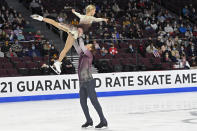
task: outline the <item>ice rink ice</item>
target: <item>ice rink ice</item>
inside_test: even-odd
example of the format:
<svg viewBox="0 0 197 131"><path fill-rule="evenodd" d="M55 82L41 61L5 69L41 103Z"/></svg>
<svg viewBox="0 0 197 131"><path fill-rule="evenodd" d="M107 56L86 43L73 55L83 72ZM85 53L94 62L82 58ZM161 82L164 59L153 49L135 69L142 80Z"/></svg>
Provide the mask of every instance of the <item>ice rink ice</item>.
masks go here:
<svg viewBox="0 0 197 131"><path fill-rule="evenodd" d="M104 129L107 131L197 131L197 93L178 93L168 94L146 95L126 96L98 98L102 106L107 119L109 125L108 129ZM79 99L67 99L63 100L41 101L28 102L8 103L0 103L0 131L83 131L85 130L90 131L94 131L94 128L88 129L81 129L81 125L85 122L85 119L79 104ZM91 105L89 100L90 112L94 122L94 126L98 124L99 119L95 111Z"/></svg>

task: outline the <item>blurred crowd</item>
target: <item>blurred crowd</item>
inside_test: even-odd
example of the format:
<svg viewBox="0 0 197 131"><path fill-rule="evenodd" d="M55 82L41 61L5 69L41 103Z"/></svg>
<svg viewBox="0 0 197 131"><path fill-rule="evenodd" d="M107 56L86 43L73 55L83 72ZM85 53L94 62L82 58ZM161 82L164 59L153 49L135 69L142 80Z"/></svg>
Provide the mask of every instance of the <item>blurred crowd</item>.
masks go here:
<svg viewBox="0 0 197 131"><path fill-rule="evenodd" d="M6 62L11 63L13 68L17 68L17 64L15 60L11 59L16 57L21 59L17 62L22 62L27 64L28 65L29 62L35 62L33 58L39 58L42 60L40 61L36 61L38 65L34 68L40 68L43 64L48 65L53 64L54 60L56 60L59 54L58 50L55 48L55 44L50 40L46 40L39 30L35 30L35 28L31 26L29 21L27 21L23 18L21 13L18 12L11 7L10 8L5 0L1 0L0 3L0 57L2 61L6 61ZM26 61L22 58L26 58L29 57L30 61ZM49 61L47 58L44 62L44 57L50 57ZM5 67L0 65L0 67L4 69ZM65 63L68 63L68 60L66 60ZM24 68L27 68L27 66L24 66ZM73 74L76 71L72 71ZM4 60L5 59L9 60L8 61Z"/></svg>
<svg viewBox="0 0 197 131"><path fill-rule="evenodd" d="M51 18L59 22L71 24L75 25L79 24L79 18L70 12L73 7L78 12L85 15L85 8L88 4L92 4L96 5L96 12L95 16L109 19L108 23L101 22L96 24L94 23L90 32L84 38L85 43L90 43L94 44L97 50L96 58L101 59L111 59L118 58L123 59L121 56L128 54L142 58L152 58L159 59L161 63L170 63L173 69L186 69L195 68L197 65L197 48L196 44L197 40L197 27L194 23L190 22L188 18L196 20L196 11L192 4L186 5L182 10L182 15L177 15L162 7L155 2L157 0L126 0L122 1L112 0L107 0L103 1L99 0L53 0L18 0L34 14L39 14L45 17ZM40 31L36 31L22 16L22 14L18 13L13 9L8 7L6 3L7 2L1 1L0 20L0 30L1 40L3 44L0 49L1 50L0 55L8 57L12 56L16 56L20 57L25 56L31 56L29 57L50 55L54 57L58 56L58 52L53 43L46 40L44 38ZM20 45L20 41L33 41L38 41L28 46Z"/></svg>
<svg viewBox="0 0 197 131"><path fill-rule="evenodd" d="M185 5L182 10L182 15L187 18L189 18L195 21L197 18L196 10L194 6L192 5L194 4L188 4L190 5Z"/></svg>

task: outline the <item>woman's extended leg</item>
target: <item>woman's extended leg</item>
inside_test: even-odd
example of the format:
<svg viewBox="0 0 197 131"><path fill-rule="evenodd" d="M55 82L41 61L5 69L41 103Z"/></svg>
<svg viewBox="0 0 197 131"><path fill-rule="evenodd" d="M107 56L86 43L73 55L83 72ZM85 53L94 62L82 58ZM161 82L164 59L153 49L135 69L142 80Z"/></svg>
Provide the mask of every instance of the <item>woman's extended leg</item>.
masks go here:
<svg viewBox="0 0 197 131"><path fill-rule="evenodd" d="M58 60L60 63L66 55L68 51L69 51L73 44L75 39L74 38L72 34L67 31L70 29L65 26L59 26L61 25L57 22L51 19L47 18L43 18L43 21L52 25L68 33L68 36L66 41L65 46L61 52Z"/></svg>
<svg viewBox="0 0 197 131"><path fill-rule="evenodd" d="M75 40L72 35L72 34L69 33L64 47L59 56L59 57L58 61L61 62L66 55L68 51L69 51L73 44Z"/></svg>
<svg viewBox="0 0 197 131"><path fill-rule="evenodd" d="M41 21L43 21L54 26L59 29L64 31L68 33L68 35L65 45L64 49L61 51L58 61L55 62L53 66L51 66L54 71L58 74L62 73L61 72L61 62L66 55L68 51L69 51L73 44L75 40L76 37L77 39L78 35L78 29L73 27L73 28L70 26L66 24L61 24L51 19L47 18L43 18L42 16L36 15L34 15L30 16L34 19ZM80 29L79 32L82 32Z"/></svg>
<svg viewBox="0 0 197 131"><path fill-rule="evenodd" d="M57 28L66 32L69 33L69 29L65 26L64 27L59 25L61 24L59 23L54 20L47 18L43 18L43 21L56 27Z"/></svg>
<svg viewBox="0 0 197 131"><path fill-rule="evenodd" d="M59 56L59 59L53 64L54 65L50 67L58 74L61 74L61 66L62 62L61 62L66 55L68 51L69 51L73 44L75 40L72 34L70 33L69 33L64 47Z"/></svg>

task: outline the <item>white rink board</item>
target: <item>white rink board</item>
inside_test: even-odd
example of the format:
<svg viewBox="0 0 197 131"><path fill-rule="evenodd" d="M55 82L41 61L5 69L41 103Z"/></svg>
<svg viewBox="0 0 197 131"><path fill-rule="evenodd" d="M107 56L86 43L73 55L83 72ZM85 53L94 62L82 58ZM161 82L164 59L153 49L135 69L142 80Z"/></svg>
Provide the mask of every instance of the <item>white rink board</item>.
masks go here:
<svg viewBox="0 0 197 131"><path fill-rule="evenodd" d="M112 73L94 74L93 76L96 80L96 84L97 86L96 91L99 92L101 96L118 96L123 94L128 95L128 92L136 93L136 91L142 91L146 94L162 93L162 89L172 89L172 93L175 92L179 92L178 88L179 89L186 89L186 91L180 91L183 92L197 91L196 87L197 79L197 70L174 70L172 71L158 71L136 72L130 72ZM58 94L64 95L68 94L67 98L75 98L79 91L79 83L77 74L73 75L64 75L42 76L16 77L10 77L0 78L0 98L14 97L31 96L37 96L54 95L58 100ZM167 94L169 92L163 91ZM173 89L178 89L174 91ZM44 99L42 96L42 100ZM1 101L4 102L4 100Z"/></svg>

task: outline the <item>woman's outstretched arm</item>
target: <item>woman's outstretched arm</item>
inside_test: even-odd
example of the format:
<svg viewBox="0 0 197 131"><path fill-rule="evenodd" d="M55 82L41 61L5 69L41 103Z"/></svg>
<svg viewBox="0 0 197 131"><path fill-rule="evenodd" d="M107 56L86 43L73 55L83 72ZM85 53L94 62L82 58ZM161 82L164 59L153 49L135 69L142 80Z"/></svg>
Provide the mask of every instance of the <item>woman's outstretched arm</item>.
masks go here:
<svg viewBox="0 0 197 131"><path fill-rule="evenodd" d="M97 18L92 16L92 17L89 18L94 22L99 22L103 21L107 23L108 19L104 18Z"/></svg>
<svg viewBox="0 0 197 131"><path fill-rule="evenodd" d="M81 19L81 18L84 16L79 13L74 10L76 9L72 9L72 13L74 14Z"/></svg>

